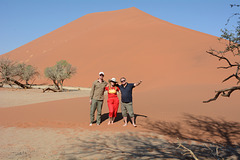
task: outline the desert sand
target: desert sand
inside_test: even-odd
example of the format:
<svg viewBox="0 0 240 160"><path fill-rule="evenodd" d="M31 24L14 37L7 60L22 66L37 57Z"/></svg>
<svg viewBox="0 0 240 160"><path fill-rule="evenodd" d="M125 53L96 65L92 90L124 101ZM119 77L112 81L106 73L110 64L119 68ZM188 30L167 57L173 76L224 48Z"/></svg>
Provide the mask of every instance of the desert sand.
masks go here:
<svg viewBox="0 0 240 160"><path fill-rule="evenodd" d="M36 89L24 90L17 88L10 89L8 88L0 88L0 92L1 102L0 106L1 108L6 107L20 106L21 105L31 104L43 102L53 101L56 100L73 98L80 97L84 97L89 96L90 92L90 90L81 90L68 91L67 95L66 92L56 92L48 91L44 93L42 89Z"/></svg>
<svg viewBox="0 0 240 160"><path fill-rule="evenodd" d="M239 131L240 123L207 117L203 117L195 116L190 114L182 116L178 121L171 120L165 121L167 116L162 115L162 117L157 118L152 114L145 115L138 111L135 112L138 128L133 127L129 122L127 127L123 127L123 125L120 108L116 122L112 125L107 125L107 107L105 102L102 117L103 123L99 126L94 125L90 127L88 122L89 116L89 110L88 97L81 97L69 99L55 100L57 93L47 93L49 97L47 102L35 103L44 97L46 93L40 93L41 90L1 89L0 94L3 99L8 96L17 94L21 97L27 96L33 93L33 95L38 94L38 96L32 96L31 100L33 104L18 106L13 106L14 102L24 103L26 99L22 98L16 99L14 96L8 97L11 105L0 108L0 136L0 158L5 159L100 159L186 159L192 156L188 154L183 156L183 153L188 153L178 146L181 144L189 148L195 153L197 157L204 159L214 159L214 157L207 152L213 151L221 144L225 144L229 141L234 145L238 145L240 137ZM228 155L227 149L223 148L219 153L220 156L228 158L237 159L238 154ZM65 97L69 97L74 96L69 92L65 92ZM226 137L218 133L219 130L228 136ZM83 91L79 91L78 95L86 94ZM195 126L190 123L199 124L203 126ZM240 151L237 147L236 153ZM4 101L0 101L0 106L3 102ZM207 149L211 146L212 150ZM204 129L208 128L209 132Z"/></svg>
<svg viewBox="0 0 240 160"><path fill-rule="evenodd" d="M205 52L211 48L218 49L225 47L224 43L219 43L217 37L172 24L152 16L133 7L126 9L114 11L88 14L60 28L12 51L1 56L36 66L42 75L35 82L40 84L52 82L43 77L43 72L46 67L53 66L58 61L64 59L77 68L77 74L65 82L65 85L74 86L91 87L93 81L97 79L100 71L105 72L105 80L115 77L119 81L120 77L125 76L128 82L136 82L143 79L143 84L134 89L133 105L138 127L134 128L130 123L127 127L123 127L120 108L117 121L113 126L107 126L107 119L108 109L105 101L103 108L102 125L89 127L89 97L80 97L76 91L74 95L68 95L53 99L53 94L49 93L49 99L43 98L47 101L35 101L35 95L31 99L31 103L20 103L21 98L15 98L18 91L14 91L11 100L6 98L1 99L13 101L11 106L0 107L0 122L1 130L8 140L9 133L20 134L19 139L13 139L15 146L20 141L27 141L20 138L23 133L30 134L32 129L33 134L32 139L37 138L36 134L41 134L47 128L46 134L55 135L61 130L67 130L77 136L72 139L74 146L67 156L59 159L81 159L82 151L77 152L78 147L86 153L93 151L89 148L85 151L81 144L75 143L84 140L85 144L89 144L88 138L84 136L97 134L101 137L106 137L111 132L110 137L118 137L118 132L131 138L123 142L137 150L131 151L117 150L121 153L119 159L141 159L168 158L179 159L178 153L174 153L172 149L162 152L161 147L168 147L165 141L169 136L175 144L178 138L184 141L193 140L196 145L192 149L197 153L203 156L200 151L207 148L197 144L202 143L211 144L213 148L229 145L238 145L234 150L234 154L228 155L223 148L221 153L224 158L239 157L239 132L240 114L239 92L234 92L229 99L221 97L216 101L205 104L201 102L213 98L215 90L230 87L232 83L221 84L221 81L231 74L231 71L224 71L215 68L225 65ZM148 148L138 147L138 141L132 137L138 137L130 134L149 134L164 135L164 139L154 139L149 142L142 141L142 144L151 146L148 153ZM30 154L20 151L21 146L17 146L13 154L9 151L1 155L6 156L12 156L16 159L20 156L34 156L35 151ZM110 159L108 152L116 152L111 150L111 145L96 153L96 157L84 157L91 159L98 157L103 158L100 153ZM53 159L58 159L62 154L62 150L56 155L52 155L54 149L60 147L64 142L59 142L49 150ZM52 142L67 138L60 134L55 137ZM106 145L106 141L96 140L90 144L97 144ZM140 152L146 154L155 154L145 158ZM12 144L4 142L1 148ZM21 91L22 96L29 91ZM212 153L207 153L203 159ZM157 147L152 143L156 141ZM42 94L37 99L41 99ZM5 141L3 137L0 141ZM145 138L152 137L149 135ZM43 151L39 150L38 154Z"/></svg>
<svg viewBox="0 0 240 160"><path fill-rule="evenodd" d="M65 160L70 159L162 159L160 158L175 159L179 158L181 154L181 150L176 150L176 144L172 144L163 139L160 135L149 133L125 132L110 132L88 131L80 129L61 129L39 128L35 129L31 128L24 129L18 128L0 128L0 134L3 139L0 144L0 159L32 159L36 160L47 159L56 160L61 159Z"/></svg>

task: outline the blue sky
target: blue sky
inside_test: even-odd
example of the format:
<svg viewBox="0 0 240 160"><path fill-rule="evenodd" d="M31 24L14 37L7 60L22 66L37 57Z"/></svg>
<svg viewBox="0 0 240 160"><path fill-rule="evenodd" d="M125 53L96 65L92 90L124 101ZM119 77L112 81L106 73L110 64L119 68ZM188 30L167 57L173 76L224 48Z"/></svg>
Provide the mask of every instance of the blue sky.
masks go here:
<svg viewBox="0 0 240 160"><path fill-rule="evenodd" d="M54 30L89 13L109 11L133 7L135 7L158 18L169 22L178 25L212 35L217 36L221 35L220 29L224 28L228 18L234 13L238 12L240 8L231 8L229 4L235 4L239 2L238 0L0 0L0 54L4 54ZM233 18L227 27L234 26L236 19Z"/></svg>

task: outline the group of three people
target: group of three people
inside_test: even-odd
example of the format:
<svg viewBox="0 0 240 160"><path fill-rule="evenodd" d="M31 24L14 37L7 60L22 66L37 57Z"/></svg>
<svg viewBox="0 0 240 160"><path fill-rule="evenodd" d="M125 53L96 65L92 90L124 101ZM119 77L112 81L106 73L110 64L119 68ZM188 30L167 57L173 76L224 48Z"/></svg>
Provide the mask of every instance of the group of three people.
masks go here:
<svg viewBox="0 0 240 160"><path fill-rule="evenodd" d="M96 121L97 125L100 125L101 121L101 115L104 97L104 92L108 90L108 100L107 100L109 111L109 120L108 124L113 124L115 119L116 118L119 104L119 100L117 94L119 92L121 92L121 109L124 122L124 126L128 125L127 124L127 115L128 113L130 117L133 125L135 128L136 126L134 119L134 115L132 103L132 89L142 83L141 79L139 82L135 83L127 83L126 78L124 77L120 78L121 85L118 84L115 78L113 78L109 80L109 84L102 78L104 78L104 74L103 72L99 72L99 78L95 81L93 83L90 94L90 106L91 104L90 113L90 125L91 127L94 121L94 114L97 109L97 116Z"/></svg>

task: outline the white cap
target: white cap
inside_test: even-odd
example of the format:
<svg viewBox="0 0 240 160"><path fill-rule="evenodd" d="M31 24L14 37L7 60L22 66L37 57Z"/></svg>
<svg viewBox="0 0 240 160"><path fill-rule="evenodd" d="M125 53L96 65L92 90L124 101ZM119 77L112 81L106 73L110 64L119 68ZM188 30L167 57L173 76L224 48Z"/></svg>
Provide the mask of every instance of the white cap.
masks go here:
<svg viewBox="0 0 240 160"><path fill-rule="evenodd" d="M116 78L113 78L109 81L116 82Z"/></svg>
<svg viewBox="0 0 240 160"><path fill-rule="evenodd" d="M99 75L104 75L104 72L99 72Z"/></svg>

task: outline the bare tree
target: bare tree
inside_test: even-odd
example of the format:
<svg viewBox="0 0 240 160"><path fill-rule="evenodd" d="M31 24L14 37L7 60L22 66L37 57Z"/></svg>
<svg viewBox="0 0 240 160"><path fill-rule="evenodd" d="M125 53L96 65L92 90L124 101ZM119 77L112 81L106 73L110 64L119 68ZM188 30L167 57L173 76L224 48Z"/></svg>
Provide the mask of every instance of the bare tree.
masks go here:
<svg viewBox="0 0 240 160"><path fill-rule="evenodd" d="M23 84L19 81L21 81L21 77L23 73L22 68L19 67L21 66L16 63L18 62L15 62L9 59L3 58L1 59L0 60L0 73L2 84L7 83L5 84L9 84L12 88L12 85L13 83L23 88L31 88L26 85Z"/></svg>
<svg viewBox="0 0 240 160"><path fill-rule="evenodd" d="M64 80L69 79L76 73L76 68L74 67L65 60L58 61L56 65L51 67L47 67L45 70L45 76L53 81L54 85L55 85L56 89L62 91L63 89L63 84Z"/></svg>
<svg viewBox="0 0 240 160"><path fill-rule="evenodd" d="M9 83L10 86L12 84L10 83L9 82L9 78L12 77L13 77L14 64L13 61L12 61L8 59L2 58L0 61L0 67L1 79L2 83Z"/></svg>
<svg viewBox="0 0 240 160"><path fill-rule="evenodd" d="M16 69L16 73L19 77L20 79L18 80L23 81L25 81L27 86L28 85L30 84L28 82L33 79L40 74L39 73L37 70L38 69L30 65L24 64L26 63L19 63L21 64L17 64Z"/></svg>
<svg viewBox="0 0 240 160"><path fill-rule="evenodd" d="M219 90L215 91L216 93L214 97L208 100L204 101L203 102L203 103L207 103L216 100L220 95L224 97L230 97L233 92L239 90L240 90L239 81L240 83L240 76L239 78L240 70L240 22L237 22L238 25L233 32L226 29L222 30L222 34L223 33L219 39L219 41L225 40L223 41L227 42L224 50L220 51L213 49L206 51L209 54L219 59L219 61L224 60L227 66L222 66L217 68L219 69L232 70L233 73L224 79L222 82L225 82L231 79L235 79L237 85L232 87ZM239 16L239 13L234 13L228 20L227 25L230 20L233 16ZM231 5L231 7L235 7L233 6L239 7L239 5Z"/></svg>

